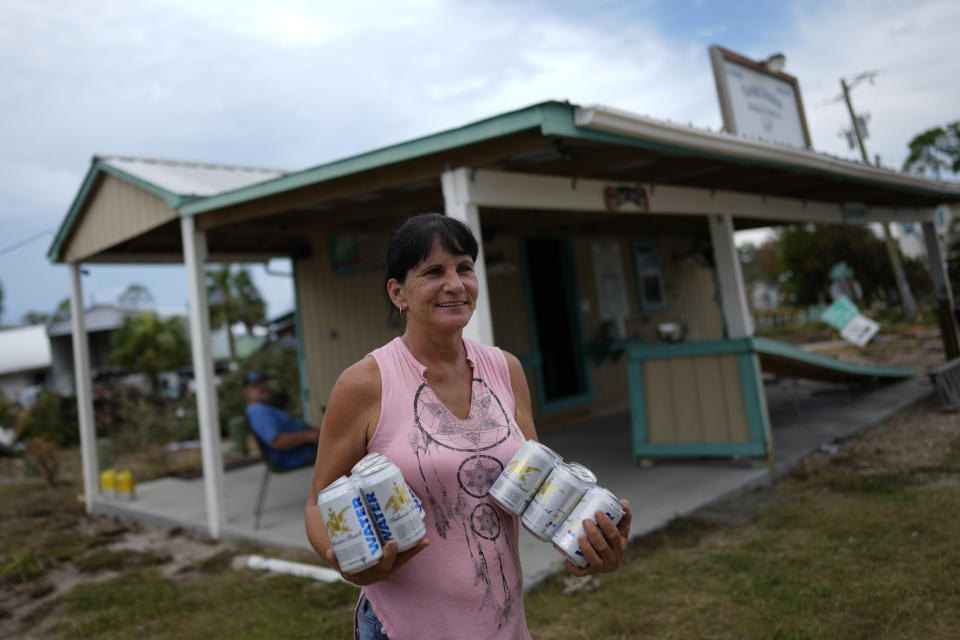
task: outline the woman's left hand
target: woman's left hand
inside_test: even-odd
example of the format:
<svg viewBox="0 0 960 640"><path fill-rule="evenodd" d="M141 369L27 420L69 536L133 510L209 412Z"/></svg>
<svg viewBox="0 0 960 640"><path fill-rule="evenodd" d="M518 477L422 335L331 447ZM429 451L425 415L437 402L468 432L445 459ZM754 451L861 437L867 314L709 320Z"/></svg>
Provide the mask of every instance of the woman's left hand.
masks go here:
<svg viewBox="0 0 960 640"><path fill-rule="evenodd" d="M624 514L617 526L605 513L598 511L595 515L595 521L587 519L583 523L584 534L577 539L580 549L588 563L586 567L581 568L568 561L566 566L575 575L580 577L597 573L607 573L619 569L622 565L626 550L632 517L628 500L619 500L624 507Z"/></svg>

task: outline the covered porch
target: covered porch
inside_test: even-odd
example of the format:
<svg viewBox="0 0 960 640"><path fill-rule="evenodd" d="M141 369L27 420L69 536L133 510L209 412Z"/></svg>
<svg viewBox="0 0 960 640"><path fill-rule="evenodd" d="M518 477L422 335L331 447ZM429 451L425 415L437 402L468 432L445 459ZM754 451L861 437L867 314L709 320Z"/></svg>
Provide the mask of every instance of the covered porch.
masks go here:
<svg viewBox="0 0 960 640"><path fill-rule="evenodd" d="M567 459L578 461L603 474L604 482L615 494L629 500L634 516L631 537L641 536L666 524L674 517L687 515L721 500L770 482L774 472L762 459L713 459L692 457L661 460L649 466L636 466L630 452L631 422L629 413L624 412L582 422L545 435L543 441ZM806 455L835 440L846 438L895 414L934 392L927 378L916 378L878 388L843 389L829 383L807 382L789 385L767 384L767 393L776 448L776 474L786 473ZM311 471L307 469L272 477L260 528L253 529L253 504L264 466L257 464L224 473L226 516L221 538L283 548L310 549L304 527L303 512ZM136 499L131 502L100 502L96 511L167 527L180 527L206 534L207 528L202 479L188 480L167 478L138 485ZM563 560L551 547L523 531L519 540L527 590L563 567Z"/></svg>

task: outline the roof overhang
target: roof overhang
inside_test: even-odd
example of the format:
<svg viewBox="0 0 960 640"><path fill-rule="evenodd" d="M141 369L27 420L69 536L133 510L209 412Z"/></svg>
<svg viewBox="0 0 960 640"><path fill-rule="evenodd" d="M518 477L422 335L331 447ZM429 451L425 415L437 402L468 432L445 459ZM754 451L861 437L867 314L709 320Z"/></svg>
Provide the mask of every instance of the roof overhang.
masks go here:
<svg viewBox="0 0 960 640"><path fill-rule="evenodd" d="M916 219L924 219L937 204L960 201L960 184L936 181L812 152L664 122L602 106L580 107L568 103L546 102L452 129L207 197L171 201L180 216L197 216L197 227L206 231L210 253L223 257L289 255L305 250L309 234L387 231L411 214L444 209L440 177L445 170L459 167L564 178L570 181L591 180L615 184L640 184L684 188L859 207L924 211ZM179 224L172 222L93 257L97 261L172 260L181 253ZM53 261L90 179L99 168L94 165L50 252ZM737 229L788 223L789 220L735 217ZM488 208L480 213L499 227L510 223L506 208ZM566 213L571 228L589 228L588 213ZM665 216L660 225L664 229L675 228ZM609 217L604 224L616 226L618 217ZM622 221L637 225L636 218L622 217ZM536 226L533 216L526 221Z"/></svg>

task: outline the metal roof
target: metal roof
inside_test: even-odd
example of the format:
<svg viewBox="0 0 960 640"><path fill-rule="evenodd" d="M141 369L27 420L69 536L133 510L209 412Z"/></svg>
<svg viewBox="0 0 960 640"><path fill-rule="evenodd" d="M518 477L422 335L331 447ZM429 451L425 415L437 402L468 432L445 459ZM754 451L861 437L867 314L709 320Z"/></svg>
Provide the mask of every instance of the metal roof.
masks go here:
<svg viewBox="0 0 960 640"><path fill-rule="evenodd" d="M289 172L282 170L258 167L190 162L142 157L107 155L97 155L94 159L108 166L152 184L166 191L181 197L199 196L204 197L238 189L256 183L282 176Z"/></svg>
<svg viewBox="0 0 960 640"><path fill-rule="evenodd" d="M303 250L307 230L334 233L390 229L409 214L444 208L439 176L448 168L464 167L567 177L573 180L584 179L704 188L814 201L917 210L960 200L960 185L867 165L804 149L756 141L730 134L680 125L601 106L582 107L553 100L293 173L245 173L265 179L203 196L182 171L191 171L190 176L230 173L223 166L140 159L99 159L96 166L166 198L167 204L181 216L201 215L211 251L226 255L258 254L287 255ZM174 256L180 253L179 225L168 224L111 248L94 258L108 262L112 256ZM57 262L73 221L91 186L85 183L49 252L51 259ZM484 211L484 221L495 227L519 223L509 210ZM577 224L595 230L596 216L567 220L572 232ZM738 229L782 223L734 218ZM666 230L677 222L672 215L658 222ZM525 226L540 224L533 215L524 215ZM613 217L604 223L616 225L624 221Z"/></svg>
<svg viewBox="0 0 960 640"><path fill-rule="evenodd" d="M127 316L138 313L138 311L114 306L107 305L89 308L84 311L84 322L87 333L119 329ZM51 323L46 329L49 336L56 337L72 334L72 323L70 317Z"/></svg>
<svg viewBox="0 0 960 640"><path fill-rule="evenodd" d="M39 325L22 327L8 328L0 330L0 375L19 372L26 372L44 369L52 365L52 354L49 340L45 326Z"/></svg>
<svg viewBox="0 0 960 640"><path fill-rule="evenodd" d="M205 163L133 156L107 155L95 155L78 192L48 251L48 257L53 261L58 261L65 242L99 179L104 174L111 174L162 198L170 209L177 209L185 202L242 188L255 183L276 178L288 172L284 170L249 166Z"/></svg>

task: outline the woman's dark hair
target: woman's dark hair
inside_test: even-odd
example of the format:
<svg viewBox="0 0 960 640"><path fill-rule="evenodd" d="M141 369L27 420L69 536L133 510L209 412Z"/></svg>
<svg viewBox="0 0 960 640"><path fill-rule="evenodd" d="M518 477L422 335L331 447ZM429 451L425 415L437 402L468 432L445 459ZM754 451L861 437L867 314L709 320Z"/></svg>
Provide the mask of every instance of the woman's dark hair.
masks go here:
<svg viewBox="0 0 960 640"><path fill-rule="evenodd" d="M383 290L387 300L388 310L388 318L392 319L397 311L389 297L386 286L391 278L403 284L408 271L431 254L435 237L439 239L448 252L455 255L469 255L475 262L480 248L469 227L459 220L436 213L427 213L410 217L394 232L388 243L386 261L386 270L383 282Z"/></svg>

